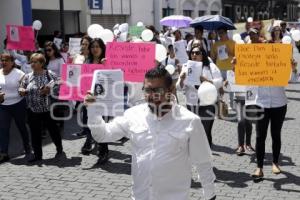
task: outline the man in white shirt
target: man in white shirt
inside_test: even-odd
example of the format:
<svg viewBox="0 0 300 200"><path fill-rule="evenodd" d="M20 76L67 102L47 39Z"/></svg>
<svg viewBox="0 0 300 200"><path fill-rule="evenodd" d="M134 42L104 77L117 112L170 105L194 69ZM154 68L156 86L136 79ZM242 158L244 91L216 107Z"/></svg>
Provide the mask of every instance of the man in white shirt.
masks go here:
<svg viewBox="0 0 300 200"><path fill-rule="evenodd" d="M90 95L86 97L85 101L88 106L88 125L94 138L98 142L111 142L126 137L131 140L132 148L132 166L133 186L132 199L141 200L188 200L191 183L191 164L193 163L197 168L204 192L205 199L216 199L214 182L215 176L212 168L210 148L200 118L180 105L176 104L176 100L172 99L172 93L173 89L171 76L163 67L157 67L148 71L145 76L144 87L143 89L145 97L146 103L131 108L125 111L124 116L115 118L111 123L105 123L101 117L95 113L97 103L90 103L95 101L94 97Z"/></svg>

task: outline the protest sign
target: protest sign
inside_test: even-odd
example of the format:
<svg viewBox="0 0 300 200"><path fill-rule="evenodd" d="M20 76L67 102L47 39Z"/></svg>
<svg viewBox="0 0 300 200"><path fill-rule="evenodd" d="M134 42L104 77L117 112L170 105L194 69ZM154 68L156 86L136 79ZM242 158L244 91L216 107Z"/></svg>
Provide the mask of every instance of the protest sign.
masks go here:
<svg viewBox="0 0 300 200"><path fill-rule="evenodd" d="M246 86L239 85L235 84L235 75L234 71L230 70L228 70L227 73L227 77L228 85L227 87L229 91L234 92L246 92Z"/></svg>
<svg viewBox="0 0 300 200"><path fill-rule="evenodd" d="M97 64L84 64L80 65L72 64L64 64L62 68L62 76L61 78L63 83L62 83L60 88L59 99L64 100L68 100L83 101L87 91L90 90L93 78L93 74L95 70L103 69L107 69L108 67L103 65Z"/></svg>
<svg viewBox="0 0 300 200"><path fill-rule="evenodd" d="M53 40L54 43L58 49L61 49L62 39L60 38L56 38L56 36Z"/></svg>
<svg viewBox="0 0 300 200"><path fill-rule="evenodd" d="M7 49L14 50L35 50L35 45L34 32L31 26L20 26L12 25L8 25L6 26L7 38Z"/></svg>
<svg viewBox="0 0 300 200"><path fill-rule="evenodd" d="M290 78L291 70L292 46L288 44L238 44L235 46L235 50L237 62L235 69L236 84L243 85L270 86L286 86Z"/></svg>
<svg viewBox="0 0 300 200"><path fill-rule="evenodd" d="M96 116L118 116L123 114L124 110L124 89L123 72L120 70L94 70L93 81L91 87L91 91L96 98L97 107L95 107L94 111Z"/></svg>
<svg viewBox="0 0 300 200"><path fill-rule="evenodd" d="M113 69L122 69L124 72L124 77L125 81L138 82L143 82L146 71L154 67L155 65L155 44L151 43L127 43L113 42L107 44L106 51L106 65L111 67Z"/></svg>
<svg viewBox="0 0 300 200"><path fill-rule="evenodd" d="M196 85L200 85L200 77L202 73L202 62L198 62L189 60L187 63L186 67L184 69L185 74L186 72L186 77L185 84L188 85L192 86Z"/></svg>
<svg viewBox="0 0 300 200"><path fill-rule="evenodd" d="M75 55L80 53L81 52L81 48L80 41L81 43L81 38L69 38L69 51L70 55Z"/></svg>
<svg viewBox="0 0 300 200"><path fill-rule="evenodd" d="M187 44L185 40L182 40L174 42L174 48L175 54L177 59L179 60L180 64L183 64L187 62L188 60L188 56L186 52L186 50Z"/></svg>
<svg viewBox="0 0 300 200"><path fill-rule="evenodd" d="M129 29L129 33L131 36L140 38L142 33L144 29L144 27L136 26L131 26Z"/></svg>

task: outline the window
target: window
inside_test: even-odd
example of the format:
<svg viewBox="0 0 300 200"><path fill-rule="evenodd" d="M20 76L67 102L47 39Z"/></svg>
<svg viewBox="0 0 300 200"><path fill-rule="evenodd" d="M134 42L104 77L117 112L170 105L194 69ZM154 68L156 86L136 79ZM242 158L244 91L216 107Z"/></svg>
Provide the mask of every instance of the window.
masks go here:
<svg viewBox="0 0 300 200"><path fill-rule="evenodd" d="M174 15L174 9L172 8L164 8L162 9L163 15L163 17L170 16L170 15Z"/></svg>
<svg viewBox="0 0 300 200"><path fill-rule="evenodd" d="M190 10L183 10L183 15L186 16L192 17L192 12L194 11Z"/></svg>
<svg viewBox="0 0 300 200"><path fill-rule="evenodd" d="M205 15L206 11L204 10L199 10L198 14L199 16L200 17Z"/></svg>
<svg viewBox="0 0 300 200"><path fill-rule="evenodd" d="M211 15L216 15L220 13L217 11L211 11Z"/></svg>

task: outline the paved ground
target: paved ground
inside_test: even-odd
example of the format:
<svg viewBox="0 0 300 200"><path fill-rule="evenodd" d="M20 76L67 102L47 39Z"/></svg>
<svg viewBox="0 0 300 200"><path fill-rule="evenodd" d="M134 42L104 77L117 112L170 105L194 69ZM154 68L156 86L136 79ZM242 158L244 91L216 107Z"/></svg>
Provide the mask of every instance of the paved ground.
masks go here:
<svg viewBox="0 0 300 200"><path fill-rule="evenodd" d="M84 156L79 153L85 139L76 139L71 137L71 133L79 130L72 120L67 122L63 144L68 157L60 161L53 159L55 152L54 145L45 141L44 154L45 161L38 165L29 165L25 163L21 156L14 159L7 163L0 165L0 199L36 199L40 200L47 199L107 199L111 200L130 199L131 178L130 173L130 146L128 142L124 144L118 143L110 145L110 159L109 163L103 166L95 165L97 159L96 155ZM278 176L271 173L271 154L270 135L268 135L267 141L265 173L265 177L264 181L257 183L253 182L250 175L255 168L255 159L254 155L246 155L238 158L234 153L237 143L237 138L236 123L222 120L217 120L214 125L213 134L214 147L213 148L215 171L217 178L216 184L217 188L218 199L225 200L232 200L243 199L252 200L256 199L271 200L293 200L300 199L300 113L300 84L294 84L287 87L287 93L289 98L288 111L282 133L282 168L284 172ZM18 133L14 129L12 137L11 144L13 154L21 151ZM190 195L192 200L201 199L200 184L194 181ZM255 131L252 138L254 145Z"/></svg>

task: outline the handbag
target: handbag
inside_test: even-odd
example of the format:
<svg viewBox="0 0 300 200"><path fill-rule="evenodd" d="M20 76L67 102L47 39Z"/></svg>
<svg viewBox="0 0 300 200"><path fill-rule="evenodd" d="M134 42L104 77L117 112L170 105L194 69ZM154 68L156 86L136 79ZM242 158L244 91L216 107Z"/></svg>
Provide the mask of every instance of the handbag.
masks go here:
<svg viewBox="0 0 300 200"><path fill-rule="evenodd" d="M223 97L219 98L219 99L217 103L218 109L218 115L219 119L221 119L225 120L228 116L228 107L227 103L223 100Z"/></svg>

